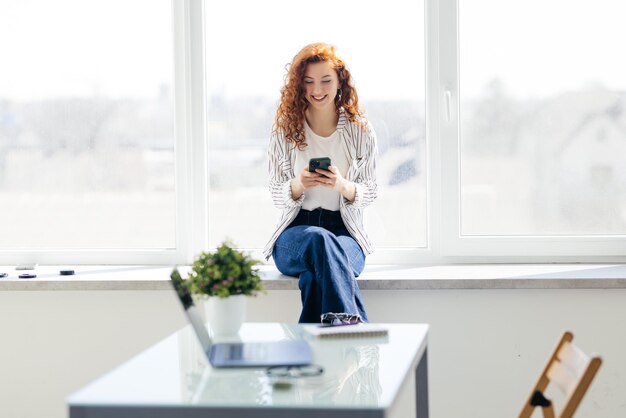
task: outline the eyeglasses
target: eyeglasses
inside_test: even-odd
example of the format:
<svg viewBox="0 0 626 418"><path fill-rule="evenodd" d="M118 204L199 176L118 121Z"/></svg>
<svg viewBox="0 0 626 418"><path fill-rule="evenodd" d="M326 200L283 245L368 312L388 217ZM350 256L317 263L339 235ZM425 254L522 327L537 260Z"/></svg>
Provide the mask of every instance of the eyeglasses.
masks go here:
<svg viewBox="0 0 626 418"><path fill-rule="evenodd" d="M324 371L323 367L315 365L309 365L307 366L276 366L270 367L266 370L266 374L270 377L275 378L292 378L311 377L320 376Z"/></svg>
<svg viewBox="0 0 626 418"><path fill-rule="evenodd" d="M321 315L321 324L338 325L343 325L356 324L362 322L360 315L356 314L338 313L334 313L330 312Z"/></svg>

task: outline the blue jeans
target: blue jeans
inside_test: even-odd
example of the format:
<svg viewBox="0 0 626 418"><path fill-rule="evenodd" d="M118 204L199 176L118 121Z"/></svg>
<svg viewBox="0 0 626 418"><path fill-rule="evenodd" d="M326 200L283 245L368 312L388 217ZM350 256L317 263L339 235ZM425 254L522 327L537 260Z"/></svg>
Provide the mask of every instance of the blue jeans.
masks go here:
<svg viewBox="0 0 626 418"><path fill-rule="evenodd" d="M356 241L351 237L344 224L338 211L329 211L321 209L310 211L302 209L287 229L281 233L273 249L273 257L277 267L282 274L299 277L299 287L301 291L302 311L299 319L299 323L319 323L321 314L330 312L337 313L359 314L363 322L368 320L356 279L363 270L365 263L365 255Z"/></svg>

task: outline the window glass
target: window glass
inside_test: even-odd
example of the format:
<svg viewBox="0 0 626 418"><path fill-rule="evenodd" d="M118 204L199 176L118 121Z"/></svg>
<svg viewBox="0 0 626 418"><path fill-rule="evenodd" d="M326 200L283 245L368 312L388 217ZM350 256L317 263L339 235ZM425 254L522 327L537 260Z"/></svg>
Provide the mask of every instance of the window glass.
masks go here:
<svg viewBox="0 0 626 418"><path fill-rule="evenodd" d="M461 185L462 235L548 235L625 234L626 227L626 82L621 51L626 34L623 18L626 13L626 4L607 0L596 1L534 0L524 1L479 0L460 3Z"/></svg>
<svg viewBox="0 0 626 418"><path fill-rule="evenodd" d="M172 14L170 0L98 1L61 0L52 2L41 0L11 0L0 2L0 55L0 199L0 249L65 248L172 248L175 244L174 137L172 85Z"/></svg>
<svg viewBox="0 0 626 418"><path fill-rule="evenodd" d="M378 201L365 211L366 227L377 247L418 247L426 245L426 179L424 99L425 95L424 56L424 15L422 2L391 1L385 2L339 2L324 0L313 3L273 0L261 2L250 0L206 3L206 28L208 96L210 197L209 222L210 245L214 246L227 237L243 247L261 248L269 238L281 212L273 206L267 186L267 146L286 66L301 48L313 42L326 42L334 45L351 70L361 103L378 136Z"/></svg>

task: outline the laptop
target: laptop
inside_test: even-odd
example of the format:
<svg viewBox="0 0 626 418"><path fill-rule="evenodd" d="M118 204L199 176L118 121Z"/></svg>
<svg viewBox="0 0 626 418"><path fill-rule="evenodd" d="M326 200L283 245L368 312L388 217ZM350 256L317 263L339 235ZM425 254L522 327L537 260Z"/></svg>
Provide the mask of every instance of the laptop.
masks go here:
<svg viewBox="0 0 626 418"><path fill-rule="evenodd" d="M282 366L303 366L312 364L312 354L309 344L305 341L296 340L272 342L234 343L213 343L203 321L198 308L194 302L177 269L174 269L170 275L171 281L187 317L212 367L259 367Z"/></svg>

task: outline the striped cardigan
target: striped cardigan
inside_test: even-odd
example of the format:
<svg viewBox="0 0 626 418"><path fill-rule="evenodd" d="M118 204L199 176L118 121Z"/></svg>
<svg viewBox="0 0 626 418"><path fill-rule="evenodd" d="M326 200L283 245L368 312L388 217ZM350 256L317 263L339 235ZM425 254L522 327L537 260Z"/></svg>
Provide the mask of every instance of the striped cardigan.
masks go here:
<svg viewBox="0 0 626 418"><path fill-rule="evenodd" d="M346 179L356 184L356 196L354 201L350 202L343 197L340 202L340 212L345 225L348 231L361 247L366 256L373 252L372 244L363 227L363 209L374 201L377 196L377 186L375 173L377 148L376 135L370 123L363 119L363 126L348 120L343 111L339 115L337 131L344 145L350 164ZM269 159L269 187L274 204L278 208L283 210L273 234L263 250L266 259L270 258L275 243L279 236L296 217L302 205L304 198L304 194L297 200L293 200L291 193L291 180L296 177L294 171L296 152L295 145L286 141L283 134L274 132L271 137L268 151Z"/></svg>

